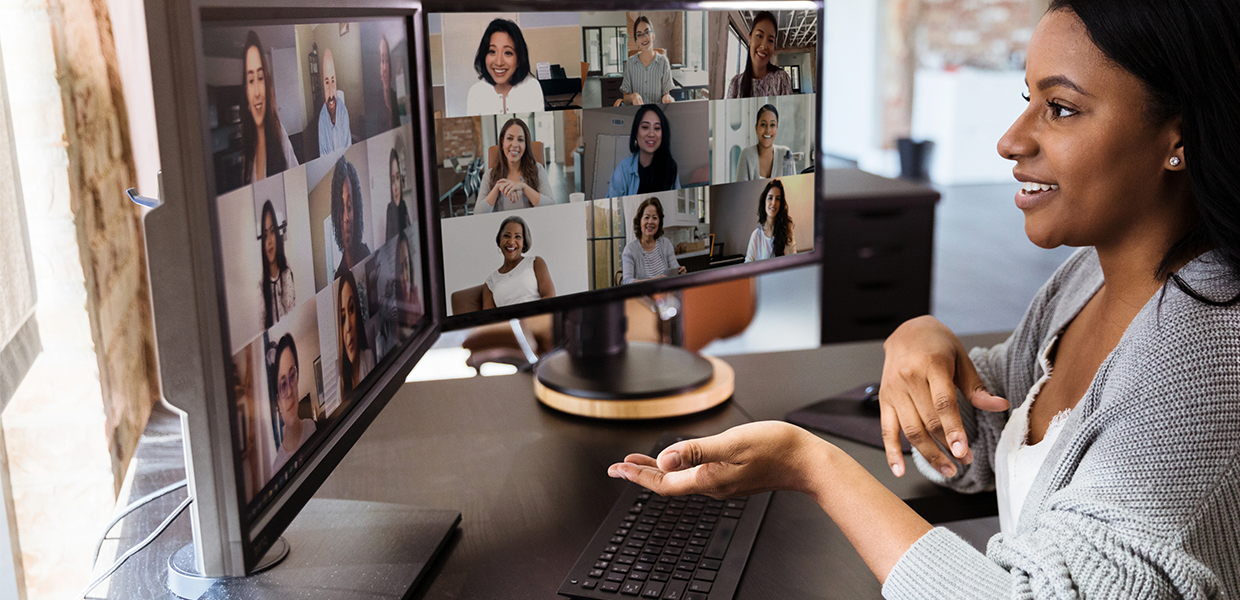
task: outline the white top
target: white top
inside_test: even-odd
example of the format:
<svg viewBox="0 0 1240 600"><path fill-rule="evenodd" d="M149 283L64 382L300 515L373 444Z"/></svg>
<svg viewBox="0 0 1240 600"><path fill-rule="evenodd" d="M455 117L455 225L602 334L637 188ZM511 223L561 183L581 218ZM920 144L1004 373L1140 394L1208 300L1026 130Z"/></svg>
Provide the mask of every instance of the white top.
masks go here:
<svg viewBox="0 0 1240 600"><path fill-rule="evenodd" d="M318 124L319 136L319 148L321 157L348 148L351 144L351 134L348 111L345 102L343 91L337 89L336 118L334 125L331 120L326 101L321 108Z"/></svg>
<svg viewBox="0 0 1240 600"><path fill-rule="evenodd" d="M497 270L488 277L485 283L491 291L497 307L532 301L541 299L534 267L535 256L525 256L509 273L501 273Z"/></svg>
<svg viewBox="0 0 1240 600"><path fill-rule="evenodd" d="M751 235L747 248L745 258L745 262L752 262L758 260L765 260L774 256L773 245L774 239L765 235L762 225L759 225ZM785 249L784 255L788 255L795 254L795 240L794 235L789 237L788 243Z"/></svg>
<svg viewBox="0 0 1240 600"><path fill-rule="evenodd" d="M1071 411L1067 408L1053 417L1042 440L1034 445L1027 445L1029 426L1029 411L1040 390L1050 380L1052 368L1048 356L1059 340L1056 334L1038 356L1038 361L1044 372L1029 391L1024 403L1013 410L1001 434L996 450L994 466L1001 532L1006 536L1014 536L1023 505L1043 464Z"/></svg>
<svg viewBox="0 0 1240 600"><path fill-rule="evenodd" d="M466 116L528 112L543 112L545 107L541 86L536 78L531 73L520 83L511 88L505 101L504 97L496 92L493 85L481 79L471 87L468 94Z"/></svg>
<svg viewBox="0 0 1240 600"><path fill-rule="evenodd" d="M308 419L302 419L302 433L301 437L297 442L293 450L289 451L285 450L283 442L278 446L272 467L273 472L278 470L301 448L316 430L315 421Z"/></svg>

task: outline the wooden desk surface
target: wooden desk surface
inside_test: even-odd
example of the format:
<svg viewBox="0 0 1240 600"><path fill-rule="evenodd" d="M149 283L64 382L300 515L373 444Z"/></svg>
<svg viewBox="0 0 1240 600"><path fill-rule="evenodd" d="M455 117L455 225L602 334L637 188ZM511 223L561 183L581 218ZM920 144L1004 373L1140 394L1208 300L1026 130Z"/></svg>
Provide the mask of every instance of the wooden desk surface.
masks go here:
<svg viewBox="0 0 1240 600"><path fill-rule="evenodd" d="M665 430L705 436L754 419L777 419L790 410L878 377L882 362L881 343L863 342L801 351L726 357L738 375L734 400L696 416L640 423L602 422L564 415L535 403L529 374L406 384L322 486L315 497L365 500L460 510L461 527L426 581L413 595L420 598L553 599L559 585L626 483L606 477L607 466L632 451L647 452ZM838 529L807 496L776 492L737 593L737 599L796 598L879 598L879 585ZM154 545L133 558L115 577L104 598L173 597L163 586L165 558L189 539L189 517L183 514ZM848 451L897 494L920 511L941 512L947 520L966 517L975 507L913 473L900 480L889 473L882 451L836 438L828 438ZM157 409L131 468L138 470L130 501L185 475L180 460L176 418ZM122 532L122 548L142 538L184 495L173 494L141 510L141 518L127 519ZM965 344L992 344L1003 336L967 338Z"/></svg>

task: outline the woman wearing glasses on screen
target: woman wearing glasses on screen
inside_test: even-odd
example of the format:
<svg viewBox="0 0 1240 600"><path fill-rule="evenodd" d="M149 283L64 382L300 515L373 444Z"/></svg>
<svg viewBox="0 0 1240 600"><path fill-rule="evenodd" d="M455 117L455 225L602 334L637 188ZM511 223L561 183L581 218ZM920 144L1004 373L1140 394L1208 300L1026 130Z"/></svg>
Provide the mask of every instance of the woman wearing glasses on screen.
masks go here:
<svg viewBox="0 0 1240 600"><path fill-rule="evenodd" d="M1000 530L982 554L949 531L926 522L841 449L792 425L771 422L746 425L713 438L675 444L655 459L633 454L610 471L666 495L701 493L735 497L763 490L790 489L808 493L832 517L882 583L885 598L1240 598L1240 401L1240 145L1234 133L1240 129L1240 53L1233 51L1240 36L1240 9L1233 0L1126 0L1053 0L1029 42L1026 76L1028 106L997 144L1023 188L1015 196L1029 239L1041 247L1082 246L1044 286L1007 342L969 352L949 329L929 316L906 322L888 338L879 402L888 463L897 477L906 471L897 436L903 433L917 450L913 459L921 474L960 491L997 490Z"/></svg>
<svg viewBox="0 0 1240 600"><path fill-rule="evenodd" d="M622 253L622 284L626 284L660 278L673 274L683 274L687 270L676 261L674 247L668 239L663 236L663 224L664 214L660 200L656 197L650 197L643 201L638 207L633 220L633 230L635 238L626 245Z"/></svg>
<svg viewBox="0 0 1240 600"><path fill-rule="evenodd" d="M545 261L540 257L523 255L532 248L532 235L525 221L520 217L512 216L503 220L496 236L496 243L503 257L503 265L487 278L483 290L482 308L486 309L522 303L555 296L555 288Z"/></svg>
<svg viewBox="0 0 1240 600"><path fill-rule="evenodd" d="M375 357L368 341L360 291L356 280L351 270L342 269L337 272L338 285L336 297L338 332L338 358L340 365L342 392L347 393L354 389L375 366Z"/></svg>
<svg viewBox="0 0 1240 600"><path fill-rule="evenodd" d="M747 247L745 262L751 262L775 257L796 254L796 243L794 237L794 225L790 216L783 185L779 179L773 179L767 183L762 193L758 209L758 226L752 234Z"/></svg>
<svg viewBox="0 0 1240 600"><path fill-rule="evenodd" d="M292 311L296 304L293 274L287 263L285 255L283 237L277 220L272 202L269 200L264 202L261 213L262 225L262 263L263 329L269 329L282 317Z"/></svg>
<svg viewBox="0 0 1240 600"><path fill-rule="evenodd" d="M531 71L531 65L526 44L520 28L514 22L503 19L495 19L487 26L475 57L474 66L480 80L470 88L467 98L467 115L502 114L520 112L538 112L544 110L544 101L541 86Z"/></svg>
<svg viewBox="0 0 1240 600"><path fill-rule="evenodd" d="M243 183L248 184L282 172L299 164L287 134L280 121L276 108L274 83L268 61L257 34L250 30L247 34L243 55L243 78L248 110L242 112L242 137L244 156Z"/></svg>
<svg viewBox="0 0 1240 600"><path fill-rule="evenodd" d="M331 216L336 245L342 253L338 269L349 269L371 254L370 250L363 240L364 227L361 188L356 168L342 156L335 164L331 186Z"/></svg>
<svg viewBox="0 0 1240 600"><path fill-rule="evenodd" d="M273 472L281 468L311 436L315 430L314 420L300 418L298 413L299 397L299 375L297 350L293 337L289 334L284 334L277 343L276 354L277 403L280 440L272 466Z"/></svg>
<svg viewBox="0 0 1240 600"><path fill-rule="evenodd" d="M624 94L624 103L631 105L638 105L655 102L670 103L674 101L669 92L674 87L669 60L664 55L655 52L655 34L647 17L643 15L636 19L633 26L634 37L640 51L627 59L620 89Z"/></svg>
<svg viewBox="0 0 1240 600"><path fill-rule="evenodd" d="M748 40L749 49L744 70L733 77L729 83L726 98L742 98L785 95L793 93L790 77L786 72L770 62L775 54L778 25L775 15L766 11L761 11L754 16Z"/></svg>
<svg viewBox="0 0 1240 600"><path fill-rule="evenodd" d="M764 178L795 175L795 162L790 149L773 143L778 131L779 113L772 104L765 104L758 111L756 119L755 130L758 140L756 145L745 148L738 159L736 181L745 181Z"/></svg>
<svg viewBox="0 0 1240 600"><path fill-rule="evenodd" d="M501 156L480 185L474 210L476 214L535 207L550 200L549 178L543 166L536 161L530 146L530 137L528 128L522 120L513 117L505 123L500 131L500 144Z"/></svg>
<svg viewBox="0 0 1240 600"><path fill-rule="evenodd" d="M670 153L671 135L668 119L657 105L647 104L639 108L635 114L630 136L629 147L632 154L621 161L612 174L607 193L607 198L680 189L677 164Z"/></svg>

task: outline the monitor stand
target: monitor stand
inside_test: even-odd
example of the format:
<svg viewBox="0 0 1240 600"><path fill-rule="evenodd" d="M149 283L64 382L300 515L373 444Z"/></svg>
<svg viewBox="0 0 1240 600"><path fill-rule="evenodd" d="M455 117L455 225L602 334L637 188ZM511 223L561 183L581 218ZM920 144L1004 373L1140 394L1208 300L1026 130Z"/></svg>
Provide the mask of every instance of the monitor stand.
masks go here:
<svg viewBox="0 0 1240 600"><path fill-rule="evenodd" d="M542 403L555 409L575 415L608 419L652 419L692 414L714 407L731 397L734 387L734 372L726 362L670 345L626 341L627 322L623 300L570 310L564 314L564 334L567 339L567 348L547 354L536 365L535 394Z"/></svg>
<svg viewBox="0 0 1240 600"><path fill-rule="evenodd" d="M232 578L206 578L196 573L193 544L183 547L168 559L168 588L178 596L194 600L315 598L325 600L367 598L398 600L409 596L412 589L420 582L455 531L461 517L459 511L430 509L387 503L311 498L251 575Z"/></svg>

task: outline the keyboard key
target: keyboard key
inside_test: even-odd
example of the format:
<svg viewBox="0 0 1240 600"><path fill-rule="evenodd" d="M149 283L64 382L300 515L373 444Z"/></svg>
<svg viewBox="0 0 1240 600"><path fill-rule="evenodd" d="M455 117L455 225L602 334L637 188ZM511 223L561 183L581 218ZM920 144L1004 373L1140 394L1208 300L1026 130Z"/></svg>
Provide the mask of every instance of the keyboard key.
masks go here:
<svg viewBox="0 0 1240 600"><path fill-rule="evenodd" d="M671 577L666 573L655 571L650 574L649 579L655 581L667 582Z"/></svg>
<svg viewBox="0 0 1240 600"><path fill-rule="evenodd" d="M645 506L642 502L638 502L631 507L629 511L630 514L637 514L641 513Z"/></svg>
<svg viewBox="0 0 1240 600"><path fill-rule="evenodd" d="M594 569L588 573L588 576L594 578L602 578L605 573L604 569Z"/></svg>
<svg viewBox="0 0 1240 600"><path fill-rule="evenodd" d="M622 573L622 574L630 572L631 567L627 565L618 564L613 566L611 570L614 573Z"/></svg>
<svg viewBox="0 0 1240 600"><path fill-rule="evenodd" d="M639 563L633 566L633 571L642 572L650 572L654 565L647 563Z"/></svg>
<svg viewBox="0 0 1240 600"><path fill-rule="evenodd" d="M706 594L697 592L690 592L685 593L684 600L708 600L708 596Z"/></svg>
<svg viewBox="0 0 1240 600"><path fill-rule="evenodd" d="M677 580L687 580L691 579L691 573L684 571L678 570L672 573L672 577Z"/></svg>
<svg viewBox="0 0 1240 600"><path fill-rule="evenodd" d="M620 590L621 594L637 596L640 593L643 587L643 582L637 581L629 581L624 583Z"/></svg>
<svg viewBox="0 0 1240 600"><path fill-rule="evenodd" d="M705 559L700 562L699 567L703 569L716 570L720 568L721 564L721 560L709 559Z"/></svg>
<svg viewBox="0 0 1240 600"><path fill-rule="evenodd" d="M608 581L613 582L622 583L627 579L626 574L613 572L608 574L607 579Z"/></svg>
<svg viewBox="0 0 1240 600"><path fill-rule="evenodd" d="M721 516L729 518L738 519L742 516L742 511L737 509L724 509Z"/></svg>
<svg viewBox="0 0 1240 600"><path fill-rule="evenodd" d="M674 569L674 565L668 564L657 564L653 567L655 572L671 573Z"/></svg>
<svg viewBox="0 0 1240 600"><path fill-rule="evenodd" d="M678 558L673 556L661 556L658 562L661 564L675 565L678 561Z"/></svg>
<svg viewBox="0 0 1240 600"><path fill-rule="evenodd" d="M594 564L594 569L607 569L610 563L607 561L599 561Z"/></svg>
<svg viewBox="0 0 1240 600"><path fill-rule="evenodd" d="M695 563L700 559L700 555L695 553L685 553L680 557L682 562L686 562Z"/></svg>
<svg viewBox="0 0 1240 600"><path fill-rule="evenodd" d="M591 590L595 589L597 582L592 580L586 580L581 583L581 587L584 589Z"/></svg>
<svg viewBox="0 0 1240 600"><path fill-rule="evenodd" d="M657 582L652 582L647 583L642 592L640 597L658 599L661 597L665 583Z"/></svg>
<svg viewBox="0 0 1240 600"><path fill-rule="evenodd" d="M684 550L680 548L670 547L664 550L664 554L668 556L678 557Z"/></svg>
<svg viewBox="0 0 1240 600"><path fill-rule="evenodd" d="M613 554L619 551L619 547L615 545L609 545L604 548L603 553L609 553Z"/></svg>
<svg viewBox="0 0 1240 600"><path fill-rule="evenodd" d="M599 587L599 591L613 592L617 592L620 588L620 584L613 582L603 582Z"/></svg>
<svg viewBox="0 0 1240 600"><path fill-rule="evenodd" d="M622 536L613 536L609 541L614 544L617 544L624 543L626 537Z"/></svg>
<svg viewBox="0 0 1240 600"><path fill-rule="evenodd" d="M630 529L626 527L621 527L614 532L614 535L619 537L629 535Z"/></svg>
<svg viewBox="0 0 1240 600"><path fill-rule="evenodd" d="M615 557L614 553L607 552L600 555L599 558L600 561L610 561Z"/></svg>
<svg viewBox="0 0 1240 600"><path fill-rule="evenodd" d="M715 559L722 559L739 522L737 519L722 518L715 533L706 549L705 557Z"/></svg>
<svg viewBox="0 0 1240 600"><path fill-rule="evenodd" d="M635 558L631 556L622 556L615 560L617 564L630 565L634 564ZM605 568L604 566L599 568Z"/></svg>
<svg viewBox="0 0 1240 600"><path fill-rule="evenodd" d="M700 580L710 582L714 582L717 572L712 570L699 569L694 573L694 580Z"/></svg>
<svg viewBox="0 0 1240 600"><path fill-rule="evenodd" d="M686 546L686 541L679 539L669 539L667 545L671 547L680 547L682 548Z"/></svg>
<svg viewBox="0 0 1240 600"><path fill-rule="evenodd" d="M663 600L683 600L684 591L687 586L686 581L674 580L666 584Z"/></svg>
<svg viewBox="0 0 1240 600"><path fill-rule="evenodd" d="M701 522L713 524L717 522L718 518L717 516L707 515L703 515L700 520Z"/></svg>
<svg viewBox="0 0 1240 600"><path fill-rule="evenodd" d="M743 509L746 504L746 499L734 499L726 502L725 504L725 508L734 509Z"/></svg>
<svg viewBox="0 0 1240 600"><path fill-rule="evenodd" d="M635 571L629 574L629 579L639 581L645 581L650 573Z"/></svg>
<svg viewBox="0 0 1240 600"><path fill-rule="evenodd" d="M693 580L689 585L689 590L694 592L709 593L710 590L713 584L709 582L697 580Z"/></svg>
<svg viewBox="0 0 1240 600"><path fill-rule="evenodd" d="M696 529L700 531L712 531L714 528L714 523L703 522L696 525Z"/></svg>
<svg viewBox="0 0 1240 600"><path fill-rule="evenodd" d="M637 559L641 562L646 563L652 563L656 561L658 557L655 553L644 553Z"/></svg>
<svg viewBox="0 0 1240 600"><path fill-rule="evenodd" d="M693 538L688 541L689 547L699 547L700 551L700 547L706 546L707 542L705 538Z"/></svg>

